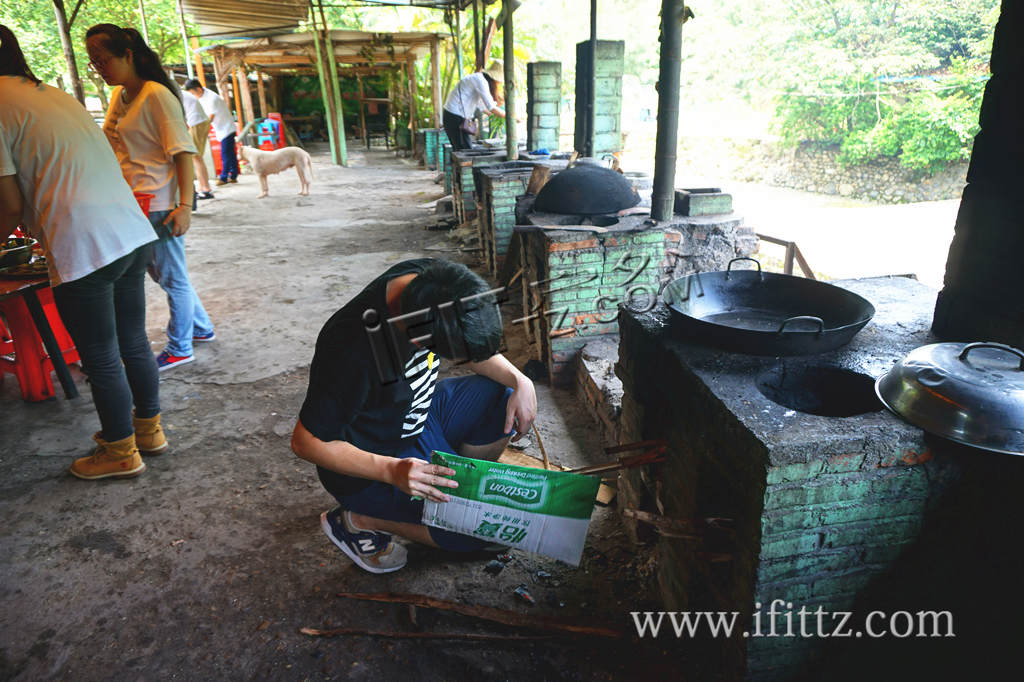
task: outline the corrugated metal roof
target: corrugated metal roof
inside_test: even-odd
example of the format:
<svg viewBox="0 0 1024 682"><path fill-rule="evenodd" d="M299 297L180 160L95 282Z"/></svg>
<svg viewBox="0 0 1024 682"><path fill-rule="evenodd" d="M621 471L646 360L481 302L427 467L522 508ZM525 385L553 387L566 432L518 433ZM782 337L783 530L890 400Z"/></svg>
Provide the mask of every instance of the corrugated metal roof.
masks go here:
<svg viewBox="0 0 1024 682"><path fill-rule="evenodd" d="M257 37L294 30L299 23L307 19L311 0L182 0L184 10L199 27L199 36L212 39L239 37ZM457 5L464 9L470 5L472 0L348 0L352 2L361 2L368 5L388 5L430 7L436 8Z"/></svg>
<svg viewBox="0 0 1024 682"><path fill-rule="evenodd" d="M206 38L252 37L294 30L299 23L307 19L310 6L309 0L182 0L184 12L199 26L199 36Z"/></svg>

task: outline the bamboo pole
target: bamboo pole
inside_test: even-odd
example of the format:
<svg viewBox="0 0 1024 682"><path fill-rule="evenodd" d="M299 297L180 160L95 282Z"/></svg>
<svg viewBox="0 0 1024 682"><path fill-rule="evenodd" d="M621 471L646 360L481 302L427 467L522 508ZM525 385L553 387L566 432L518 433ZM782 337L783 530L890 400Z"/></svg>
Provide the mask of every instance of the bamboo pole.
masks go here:
<svg viewBox="0 0 1024 682"><path fill-rule="evenodd" d="M515 108L514 53L513 26L513 15L514 9L510 0L503 0L505 16L503 31L504 85L505 89L505 110L506 114L505 123L507 161L513 161L518 159L518 147L516 135Z"/></svg>
<svg viewBox="0 0 1024 682"><path fill-rule="evenodd" d="M356 74L357 79L359 100L359 108L361 133L365 147L369 150L369 139L366 125L365 104L364 100L365 96L363 83L361 74Z"/></svg>
<svg viewBox="0 0 1024 682"><path fill-rule="evenodd" d="M431 60L430 64L431 78L432 101L434 117L434 127L441 128L443 124L442 117L441 85L440 80L440 57L439 50L438 39L435 35L431 42Z"/></svg>

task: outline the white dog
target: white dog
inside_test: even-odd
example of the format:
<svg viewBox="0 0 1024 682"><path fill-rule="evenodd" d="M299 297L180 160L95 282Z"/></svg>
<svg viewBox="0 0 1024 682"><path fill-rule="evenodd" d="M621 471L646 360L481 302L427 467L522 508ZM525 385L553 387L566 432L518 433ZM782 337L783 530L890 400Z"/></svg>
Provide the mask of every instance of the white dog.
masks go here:
<svg viewBox="0 0 1024 682"><path fill-rule="evenodd" d="M279 173L291 167L295 167L298 175L301 187L299 195L308 195L312 176L311 156L303 149L296 147L286 147L272 151L266 151L243 145L241 149L241 156L252 168L259 177L262 192L257 198L262 198L268 196L267 175Z"/></svg>

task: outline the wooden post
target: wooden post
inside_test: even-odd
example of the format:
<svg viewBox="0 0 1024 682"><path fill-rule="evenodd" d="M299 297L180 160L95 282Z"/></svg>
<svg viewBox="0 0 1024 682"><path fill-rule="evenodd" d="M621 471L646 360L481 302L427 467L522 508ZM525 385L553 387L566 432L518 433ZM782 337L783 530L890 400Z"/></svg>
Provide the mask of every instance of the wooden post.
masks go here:
<svg viewBox="0 0 1024 682"><path fill-rule="evenodd" d="M232 87L234 108L234 115L239 131L243 123L244 112L242 108L239 90L238 79L237 75L238 71L237 66L231 70Z"/></svg>
<svg viewBox="0 0 1024 682"><path fill-rule="evenodd" d="M63 51L67 68L70 76L73 94L78 101L84 105L84 91L77 67L72 42L70 36L70 25L67 19L66 12L63 0L53 0L54 10Z"/></svg>
<svg viewBox="0 0 1024 682"><path fill-rule="evenodd" d="M198 37L192 36L190 40L191 44L192 52L195 62L196 76L204 90L207 86L207 83L205 73L205 68L202 59L202 53L196 50L199 46Z"/></svg>
<svg viewBox="0 0 1024 682"><path fill-rule="evenodd" d="M247 75L244 65L240 65L236 68L238 91L238 97L241 102L241 114L240 119L244 118L243 126L251 123L254 119L254 114L252 98Z"/></svg>
<svg viewBox="0 0 1024 682"><path fill-rule="evenodd" d="M416 97L417 89L416 84L415 57L409 56L406 63L407 78L408 82L409 106L410 151L415 152L415 144L417 128L417 112Z"/></svg>
<svg viewBox="0 0 1024 682"><path fill-rule="evenodd" d="M364 89L361 75L357 74L360 119L361 133L365 145L368 150L370 148L368 134L366 126L365 106L364 97Z"/></svg>
<svg viewBox="0 0 1024 682"><path fill-rule="evenodd" d="M260 116L264 118L268 116L269 108L268 110L266 92L263 80L263 75L260 71L256 71L258 96L260 111Z"/></svg>
<svg viewBox="0 0 1024 682"><path fill-rule="evenodd" d="M514 55L513 28L513 8L510 0L503 0L504 5L505 19L503 30L503 52L504 68L505 108L506 116L505 123L507 160L513 161L518 159L518 145L516 135L515 106Z"/></svg>
<svg viewBox="0 0 1024 682"><path fill-rule="evenodd" d="M434 118L434 127L441 128L443 124L442 119L442 109L440 77L439 48L437 36L433 36L431 42L431 77L432 99Z"/></svg>

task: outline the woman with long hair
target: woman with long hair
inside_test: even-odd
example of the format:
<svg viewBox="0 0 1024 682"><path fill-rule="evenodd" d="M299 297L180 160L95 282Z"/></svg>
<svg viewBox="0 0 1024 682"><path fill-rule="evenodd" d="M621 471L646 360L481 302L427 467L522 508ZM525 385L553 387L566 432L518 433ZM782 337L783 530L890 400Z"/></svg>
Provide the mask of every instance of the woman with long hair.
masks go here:
<svg viewBox="0 0 1024 682"><path fill-rule="evenodd" d="M146 336L144 278L156 237L123 178L112 149L85 109L72 96L41 82L31 73L14 35L6 26L0 26L0 163L0 233L7 236L20 222L39 240L45 250L54 299L62 319L75 344L88 378L101 429L94 437L97 445L89 456L77 459L70 468L73 475L87 479L134 476L146 469L140 453L155 454L168 447L161 425L157 368Z"/></svg>
<svg viewBox="0 0 1024 682"><path fill-rule="evenodd" d="M166 292L170 311L167 347L156 357L160 371L193 361L193 342L212 341L215 337L212 323L190 281L186 266L184 236L190 225L193 200L193 156L196 150L186 125L179 90L165 72L158 57L150 48L137 30L99 23L86 32L86 44L91 66L113 89L103 129L120 163L123 175L134 191L152 194L149 217L159 239L155 246L150 274Z"/></svg>
<svg viewBox="0 0 1024 682"><path fill-rule="evenodd" d="M475 134L475 126L472 122L477 110L505 118L506 112L498 106L499 95L498 82L504 80L504 68L502 60L494 60L488 68L468 75L460 80L448 95L443 110L443 127L454 150L470 149L471 143L471 134ZM466 129L473 128L473 133Z"/></svg>

